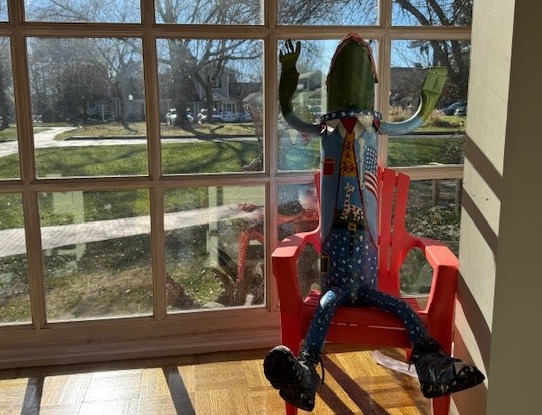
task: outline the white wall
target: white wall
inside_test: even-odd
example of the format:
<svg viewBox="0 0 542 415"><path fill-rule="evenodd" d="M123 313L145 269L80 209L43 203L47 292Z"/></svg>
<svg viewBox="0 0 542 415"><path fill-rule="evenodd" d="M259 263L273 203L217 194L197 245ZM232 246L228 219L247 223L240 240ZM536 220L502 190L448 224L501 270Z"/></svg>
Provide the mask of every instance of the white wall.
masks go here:
<svg viewBox="0 0 542 415"><path fill-rule="evenodd" d="M460 279L456 320L456 355L474 361L488 376L484 385L454 395L452 413L469 414L530 414L541 413L538 395L542 382L541 312L538 306L542 301L542 186L539 182L541 177L542 134L539 127L542 120L542 70L539 63L542 57L542 3L517 0L475 0L474 7L469 95L466 153L460 249Z"/></svg>

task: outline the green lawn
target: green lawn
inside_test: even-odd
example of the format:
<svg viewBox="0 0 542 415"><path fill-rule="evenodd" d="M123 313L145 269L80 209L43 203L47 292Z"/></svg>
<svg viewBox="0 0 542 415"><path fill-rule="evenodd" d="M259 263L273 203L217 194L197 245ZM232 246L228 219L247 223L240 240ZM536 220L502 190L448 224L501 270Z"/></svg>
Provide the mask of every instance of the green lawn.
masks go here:
<svg viewBox="0 0 542 415"><path fill-rule="evenodd" d="M255 131L254 124L248 123L203 124L194 123L190 129L182 129L178 127L172 126L161 125L160 130L161 137L166 138L170 137L185 138L199 137L200 138L207 138L254 135ZM136 136L147 137L146 127L146 122L138 122L129 124L130 129L125 129L121 123L111 122L113 123L89 125L57 135L55 139L62 140L73 138L83 139L86 138L107 138L132 137Z"/></svg>
<svg viewBox="0 0 542 415"><path fill-rule="evenodd" d="M147 144L136 145L93 146L62 148L38 149L36 155L38 176L43 177L49 175L61 177L80 177L148 175ZM189 174L242 172L244 167L261 154L261 143L257 141L229 141L217 139L204 140L198 142L180 143L164 143L162 147L161 161L164 174ZM390 166L425 164L433 162L448 163L461 163L462 138L422 138L390 138L388 152ZM301 169L317 169L319 164L319 139L314 139L307 145L301 144L301 139L294 143L287 137L279 141L279 166L280 170ZM250 134L254 132L253 124L218 124L216 125L195 125L200 134L218 138L217 134L232 135ZM126 133L122 126L108 124L77 129L61 135L62 140L76 135L88 137L121 135ZM0 178L19 177L19 161L17 155L2 158L0 166ZM460 117L439 117L432 120L433 126L447 126L449 132L457 128L452 122L460 122ZM176 127L168 127L162 126L163 137L182 135L182 130ZM145 135L145 123L131 124L133 135ZM10 216L4 213L0 206L0 217L5 218Z"/></svg>
<svg viewBox="0 0 542 415"><path fill-rule="evenodd" d="M72 272L63 256L44 256L48 318L63 318L150 313L152 305L150 266L150 242L147 234L87 244L83 258L77 262L77 270ZM36 152L38 176L81 177L148 175L147 144L39 149ZM187 143L163 143L161 158L164 174L185 174L243 172L243 167L261 154L261 143L257 141L229 141L216 139ZM206 267L207 227L196 227L168 232L166 244L166 268L170 276L182 284L189 296L199 304L217 300L225 291L214 271ZM391 138L388 149L390 166L436 162L457 163L461 156L462 140L458 138ZM149 195L147 189L115 191L84 192L85 221L148 215ZM17 321L29 318L28 296L24 294L27 286L26 262L24 254L0 259L0 267L13 279L7 286L0 285L0 291L4 290L5 298L0 301L0 321ZM307 146L287 139L279 141L279 169L317 169L319 161L319 139L312 140ZM169 189L164 196L164 208L166 212L206 206L209 193L206 187L192 187L184 189ZM454 236L458 227L458 215L445 218L439 209L428 210L412 212L410 225L414 230L421 228L425 235L431 235L435 229L450 229ZM22 204L20 194L0 194L0 229L23 228ZM88 137L125 135L146 136L144 125L137 124L129 134L121 127L82 128L63 135L62 140L78 135ZM73 219L68 213L55 214L51 193L43 193L39 196L41 225L45 226L72 223ZM254 128L250 124L197 126L199 136L205 138L218 138L229 135L251 134ZM2 158L0 165L0 178L19 177L19 163L17 155ZM188 137L196 132L183 132L179 128L162 127L162 137ZM423 267L424 263L417 260L409 261L410 267L409 274L418 275L418 265ZM0 135L0 139L15 133L13 129ZM417 284L406 280L408 286ZM448 125L446 132L454 130Z"/></svg>
<svg viewBox="0 0 542 415"><path fill-rule="evenodd" d="M390 138L388 144L388 165L391 167L417 165L423 165L435 162L437 163L456 164L462 162L462 152L464 139L459 137L450 138L446 137L440 138L436 137L403 138L399 136Z"/></svg>
<svg viewBox="0 0 542 415"><path fill-rule="evenodd" d="M8 141L12 141L16 140L17 136L17 130L15 127L11 127L0 131L0 143Z"/></svg>

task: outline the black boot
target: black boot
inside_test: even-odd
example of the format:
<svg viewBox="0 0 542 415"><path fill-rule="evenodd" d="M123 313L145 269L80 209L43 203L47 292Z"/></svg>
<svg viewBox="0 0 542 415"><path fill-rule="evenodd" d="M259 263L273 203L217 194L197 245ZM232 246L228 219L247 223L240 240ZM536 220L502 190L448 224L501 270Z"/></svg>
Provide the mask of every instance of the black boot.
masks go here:
<svg viewBox="0 0 542 415"><path fill-rule="evenodd" d="M288 347L280 345L274 348L268 353L264 360L264 371L265 375L275 389L278 389L281 397L286 401L297 407L306 411L312 411L315 404L315 395L320 383L320 378L316 371L316 365L321 362L320 355L316 353L304 352L297 359Z"/></svg>
<svg viewBox="0 0 542 415"><path fill-rule="evenodd" d="M474 365L452 357L448 355L436 341L429 338L426 342L413 348L411 361L415 366L423 395L428 398L432 398L446 395L476 386L484 380L484 376Z"/></svg>

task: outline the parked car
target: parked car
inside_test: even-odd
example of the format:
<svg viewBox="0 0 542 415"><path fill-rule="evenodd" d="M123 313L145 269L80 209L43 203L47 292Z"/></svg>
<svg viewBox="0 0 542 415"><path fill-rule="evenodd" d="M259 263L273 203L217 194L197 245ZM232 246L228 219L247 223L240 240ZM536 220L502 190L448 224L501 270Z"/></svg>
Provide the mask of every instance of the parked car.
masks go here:
<svg viewBox="0 0 542 415"><path fill-rule="evenodd" d="M309 111L312 113L315 119L315 122L319 123L320 122L320 118L323 114L322 106L320 105L314 104L316 105L312 105L308 106Z"/></svg>
<svg viewBox="0 0 542 415"><path fill-rule="evenodd" d="M324 114L323 113L322 106L320 105L314 104L316 105L311 105L308 107L309 109L315 116L319 117Z"/></svg>
<svg viewBox="0 0 542 415"><path fill-rule="evenodd" d="M167 125L172 125L174 124L177 117L176 109L174 108L172 108L168 110L165 116L165 120Z"/></svg>
<svg viewBox="0 0 542 415"><path fill-rule="evenodd" d="M239 113L239 122L245 123L246 122L251 122L252 120L252 116L249 112Z"/></svg>
<svg viewBox="0 0 542 415"><path fill-rule="evenodd" d="M175 108L172 108L167 111L165 118L167 126L168 125L173 125L175 122L177 118L177 113ZM187 111L186 115L189 122L192 123L194 122L194 118L191 113Z"/></svg>
<svg viewBox="0 0 542 415"><path fill-rule="evenodd" d="M466 109L467 103L464 101L457 101L453 103L446 107L441 110L444 115L456 115L456 110L460 109L459 110L460 113L463 112L466 114Z"/></svg>
<svg viewBox="0 0 542 415"><path fill-rule="evenodd" d="M219 115L221 121L227 123L238 122L238 116L232 112L230 111L222 111Z"/></svg>
<svg viewBox="0 0 542 415"><path fill-rule="evenodd" d="M456 108L454 112L454 116L463 116L463 117L467 115L467 107L466 105L461 107Z"/></svg>
<svg viewBox="0 0 542 415"><path fill-rule="evenodd" d="M207 122L208 118L208 110L206 109L201 109L197 116L197 119L199 123L203 123ZM216 110L212 110L212 121L217 122L221 122L221 119L219 114Z"/></svg>

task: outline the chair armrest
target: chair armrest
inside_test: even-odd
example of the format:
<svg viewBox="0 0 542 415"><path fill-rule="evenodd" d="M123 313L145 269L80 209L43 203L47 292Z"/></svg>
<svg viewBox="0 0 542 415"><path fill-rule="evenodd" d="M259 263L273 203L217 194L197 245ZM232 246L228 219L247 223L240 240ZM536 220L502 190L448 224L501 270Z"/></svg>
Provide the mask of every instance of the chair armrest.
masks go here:
<svg viewBox="0 0 542 415"><path fill-rule="evenodd" d="M274 251L272 255L272 262L273 274L276 280L280 305L281 313L288 313L299 314L303 301L301 297L298 280L298 258L304 248L308 244L312 244L319 253L320 251L320 229L319 227L314 230L309 232L298 233L284 239Z"/></svg>
<svg viewBox="0 0 542 415"><path fill-rule="evenodd" d="M458 259L454 253L445 245L438 241L428 238L410 236L414 247L421 249L433 270L432 281L428 301L425 309L421 312L427 315L428 321L435 337L448 352L451 353L453 331L452 327L457 289L458 263Z"/></svg>

